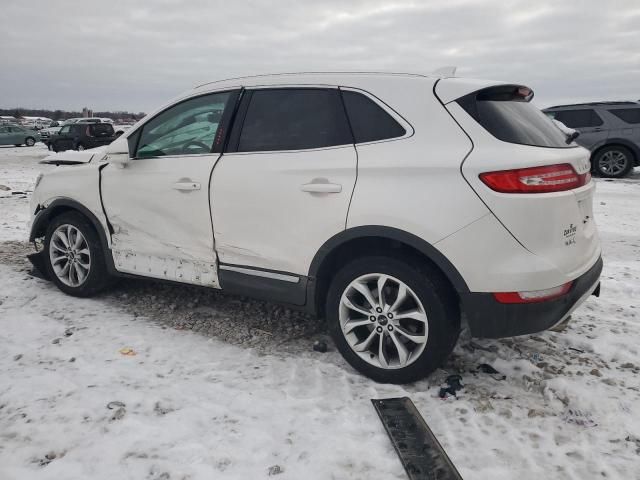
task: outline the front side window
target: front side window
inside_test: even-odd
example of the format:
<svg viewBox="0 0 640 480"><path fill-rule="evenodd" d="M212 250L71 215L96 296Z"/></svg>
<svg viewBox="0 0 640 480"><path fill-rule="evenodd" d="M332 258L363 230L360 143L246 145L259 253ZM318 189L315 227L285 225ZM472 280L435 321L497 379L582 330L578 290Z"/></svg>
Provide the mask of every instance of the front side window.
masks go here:
<svg viewBox="0 0 640 480"><path fill-rule="evenodd" d="M355 140L356 143L360 143L376 141L400 137L405 135L406 131L397 121L382 108L365 95L351 91L343 91L342 93L345 105Z"/></svg>
<svg viewBox="0 0 640 480"><path fill-rule="evenodd" d="M640 108L631 108L627 109L613 109L608 111L626 123L631 124L640 124Z"/></svg>
<svg viewBox="0 0 640 480"><path fill-rule="evenodd" d="M290 89L269 89L253 91L241 131L238 147L239 152L298 150L320 148L349 144L353 142L338 89L292 88Z"/></svg>
<svg viewBox="0 0 640 480"><path fill-rule="evenodd" d="M69 133L71 127L68 125L62 128L59 133L61 134L65 134Z"/></svg>
<svg viewBox="0 0 640 480"><path fill-rule="evenodd" d="M573 129L602 126L603 121L593 109L580 109L578 110L567 110L557 111L555 114L555 120L559 121L568 127Z"/></svg>
<svg viewBox="0 0 640 480"><path fill-rule="evenodd" d="M221 92L194 98L187 100L167 109L145 124L142 128L135 156L140 158L173 155L189 155L211 153L223 112L233 92Z"/></svg>

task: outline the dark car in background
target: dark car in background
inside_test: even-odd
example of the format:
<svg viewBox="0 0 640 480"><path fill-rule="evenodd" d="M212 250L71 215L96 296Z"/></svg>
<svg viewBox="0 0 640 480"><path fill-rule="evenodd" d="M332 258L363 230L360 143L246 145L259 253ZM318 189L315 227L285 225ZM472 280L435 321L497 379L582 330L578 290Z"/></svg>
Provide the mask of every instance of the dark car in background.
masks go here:
<svg viewBox="0 0 640 480"><path fill-rule="evenodd" d="M570 128L576 130L581 133L575 142L591 151L591 160L593 171L604 177L615 178L620 178L629 174L635 166L640 165L640 103L628 101L622 102L599 102L554 106L543 110L548 116Z"/></svg>
<svg viewBox="0 0 640 480"><path fill-rule="evenodd" d="M62 127L58 133L50 137L49 142L49 148L56 152L67 150L82 150L89 149L109 144L116 138L115 132L113 126L109 123L73 123Z"/></svg>

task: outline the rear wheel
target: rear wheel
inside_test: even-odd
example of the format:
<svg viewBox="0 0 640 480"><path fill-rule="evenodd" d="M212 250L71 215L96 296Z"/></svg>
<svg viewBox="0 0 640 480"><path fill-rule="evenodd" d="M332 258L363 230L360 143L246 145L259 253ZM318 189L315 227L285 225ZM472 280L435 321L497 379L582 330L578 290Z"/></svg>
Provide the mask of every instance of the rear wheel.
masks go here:
<svg viewBox="0 0 640 480"><path fill-rule="evenodd" d="M602 176L608 178L621 178L627 175L633 167L633 155L630 150L623 146L614 145L616 146L605 147L596 154L593 161L596 172Z"/></svg>
<svg viewBox="0 0 640 480"><path fill-rule="evenodd" d="M81 297L91 296L103 289L109 282L110 278L107 272L102 245L92 224L83 216L76 212L68 212L54 218L49 225L45 236L44 253L46 266L50 277L60 290L68 294Z"/></svg>
<svg viewBox="0 0 640 480"><path fill-rule="evenodd" d="M27 137L25 140L25 144L29 147L30 147L34 146L36 142L35 138L31 137Z"/></svg>
<svg viewBox="0 0 640 480"><path fill-rule="evenodd" d="M326 311L330 332L339 351L354 368L376 381L386 383L408 383L424 377L441 365L453 349L459 333L459 315L450 287L439 274L426 266L416 267L414 263L384 256L371 256L358 259L346 265L337 273L330 286L327 298Z"/></svg>

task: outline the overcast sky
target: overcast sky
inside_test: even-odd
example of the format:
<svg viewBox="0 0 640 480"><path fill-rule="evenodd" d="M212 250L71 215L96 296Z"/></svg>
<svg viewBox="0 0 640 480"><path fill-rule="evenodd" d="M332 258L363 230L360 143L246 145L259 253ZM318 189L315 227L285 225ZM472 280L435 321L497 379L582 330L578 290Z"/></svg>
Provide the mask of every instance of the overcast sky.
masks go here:
<svg viewBox="0 0 640 480"><path fill-rule="evenodd" d="M465 0L393 1L361 0L212 1L204 0L106 1L36 0L22 1L0 0L0 107L43 107L47 108L148 111L194 85L208 81L248 74L301 71L400 71L425 73L444 65L458 65L458 75L513 81L533 87L538 106L582 100L640 99L640 0L547 1L543 0Z"/></svg>

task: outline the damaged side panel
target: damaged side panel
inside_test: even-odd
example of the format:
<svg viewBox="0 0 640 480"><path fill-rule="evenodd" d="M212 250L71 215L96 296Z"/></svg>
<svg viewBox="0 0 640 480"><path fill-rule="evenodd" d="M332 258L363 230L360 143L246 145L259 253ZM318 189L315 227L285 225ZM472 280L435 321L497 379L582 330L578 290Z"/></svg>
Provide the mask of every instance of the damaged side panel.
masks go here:
<svg viewBox="0 0 640 480"><path fill-rule="evenodd" d="M219 154L211 154L185 157L154 157L131 161L124 167L110 164L102 170L102 199L105 211L112 229L112 251L116 270L125 273L179 282L218 288L217 263L209 203L208 181ZM194 187L185 191L185 183Z"/></svg>

